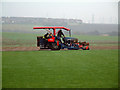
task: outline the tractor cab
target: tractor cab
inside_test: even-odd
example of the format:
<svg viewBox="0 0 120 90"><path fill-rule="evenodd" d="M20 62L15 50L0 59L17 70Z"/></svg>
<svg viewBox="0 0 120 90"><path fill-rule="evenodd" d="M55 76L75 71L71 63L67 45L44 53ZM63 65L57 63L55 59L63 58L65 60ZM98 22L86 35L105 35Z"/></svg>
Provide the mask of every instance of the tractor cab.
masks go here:
<svg viewBox="0 0 120 90"><path fill-rule="evenodd" d="M83 45L81 41L80 43L77 38L75 38L71 37L71 30L67 28L63 27L33 27L33 29L43 29L48 31L48 33L47 33L43 36L37 36L37 46L41 48L39 49L45 49L58 50L66 48L70 50L73 49L71 50L76 50L80 49L87 50L89 49L89 44L87 44ZM60 29L61 31L65 30L69 32L69 37L63 36L65 37L58 37L58 33Z"/></svg>

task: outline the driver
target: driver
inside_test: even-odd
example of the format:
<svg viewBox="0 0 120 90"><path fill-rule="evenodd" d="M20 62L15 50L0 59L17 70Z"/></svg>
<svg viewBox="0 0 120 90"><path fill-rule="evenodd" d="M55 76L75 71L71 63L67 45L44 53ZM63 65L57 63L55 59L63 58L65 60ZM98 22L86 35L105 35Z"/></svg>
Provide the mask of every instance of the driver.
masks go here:
<svg viewBox="0 0 120 90"><path fill-rule="evenodd" d="M58 32L57 37L58 40L62 43L61 39L63 35L64 38L65 36L62 31L61 28Z"/></svg>
<svg viewBox="0 0 120 90"><path fill-rule="evenodd" d="M61 28L58 32L57 36L60 37L64 36L65 38L65 36L62 31Z"/></svg>

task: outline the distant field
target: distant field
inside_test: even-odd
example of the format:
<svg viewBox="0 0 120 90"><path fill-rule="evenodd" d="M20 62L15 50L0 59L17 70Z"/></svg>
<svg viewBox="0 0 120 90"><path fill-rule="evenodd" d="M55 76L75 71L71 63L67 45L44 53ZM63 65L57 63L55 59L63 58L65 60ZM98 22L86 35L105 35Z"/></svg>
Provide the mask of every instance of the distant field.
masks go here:
<svg viewBox="0 0 120 90"><path fill-rule="evenodd" d="M2 43L4 48L4 46L9 46L11 47L16 46L36 46L36 37L40 35L38 34L36 34L32 33L34 34L30 33L18 33L8 32L4 32L2 33L3 37L2 35L3 43Z"/></svg>
<svg viewBox="0 0 120 90"><path fill-rule="evenodd" d="M2 24L3 33L4 32L33 32L33 27L35 26L39 26L41 25L29 24Z"/></svg>
<svg viewBox="0 0 120 90"><path fill-rule="evenodd" d="M74 25L76 24L72 25L74 24L70 25L72 24L66 25L63 24L62 26L66 27L71 29L73 33L78 32L78 33L81 32L83 33L84 31L84 33L87 32L99 31L101 33L106 33L114 31L118 31L118 25L116 24L86 24L82 23L84 24ZM5 32L12 32L10 31L15 32L33 32L32 29L33 27L38 26L44 26L38 23L28 24L22 23L18 23L20 24L2 24L3 30ZM55 26L53 23L52 26ZM58 25L56 26L60 26L62 25ZM49 26L48 24L47 26ZM50 25L51 27L51 24Z"/></svg>
<svg viewBox="0 0 120 90"><path fill-rule="evenodd" d="M118 86L118 50L94 50L86 51L78 50L80 51L74 50L70 51L66 51L60 50L62 51L26 51L28 52L22 51L18 51L20 52L14 51L7 51L2 53L2 65L3 67L2 72L3 78L2 76L3 81L2 84L4 89L5 88L117 88Z"/></svg>
<svg viewBox="0 0 120 90"><path fill-rule="evenodd" d="M18 47L25 46L36 46L36 37L39 36L43 35L45 34L41 34L41 30L39 33L22 33L8 32L4 32L2 33L3 43L2 41L3 47L7 47L5 46L9 47L20 46ZM116 36L95 36L83 35L77 36L79 35L74 35L71 37L75 37L77 38L81 41L86 41L90 42L90 45L100 45L98 46L102 45L109 46L109 45L111 46L118 45L118 37Z"/></svg>
<svg viewBox="0 0 120 90"><path fill-rule="evenodd" d="M98 42L102 42L100 41L109 42L110 40L110 42L114 41L117 42L118 40L118 36L105 36L93 35L94 36L90 35L78 35L80 36L76 35L73 35L73 36L78 38L79 40L84 41L85 40L91 42L95 42L93 41Z"/></svg>

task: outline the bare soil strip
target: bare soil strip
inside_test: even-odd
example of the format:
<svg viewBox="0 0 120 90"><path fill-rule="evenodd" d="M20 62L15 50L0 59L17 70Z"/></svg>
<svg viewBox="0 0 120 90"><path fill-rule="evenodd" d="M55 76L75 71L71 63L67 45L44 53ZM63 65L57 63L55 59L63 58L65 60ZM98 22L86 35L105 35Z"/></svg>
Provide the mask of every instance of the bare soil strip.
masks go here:
<svg viewBox="0 0 120 90"><path fill-rule="evenodd" d="M40 49L37 47L2 47L2 51L36 51Z"/></svg>
<svg viewBox="0 0 120 90"><path fill-rule="evenodd" d="M1 51L33 51L46 50L51 50L49 49L39 49L39 47L2 47L2 50L0 50ZM93 50L105 50L118 49L118 46L90 46L90 49ZM120 45L119 48L120 50Z"/></svg>

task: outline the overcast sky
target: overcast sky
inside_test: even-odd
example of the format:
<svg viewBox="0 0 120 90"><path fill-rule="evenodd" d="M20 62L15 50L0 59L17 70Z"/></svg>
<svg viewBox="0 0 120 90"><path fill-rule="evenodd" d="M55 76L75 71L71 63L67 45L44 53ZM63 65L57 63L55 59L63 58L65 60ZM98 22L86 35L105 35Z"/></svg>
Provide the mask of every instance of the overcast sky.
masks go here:
<svg viewBox="0 0 120 90"><path fill-rule="evenodd" d="M58 18L75 19L80 19L84 21L82 22L99 23L117 23L118 21L118 1L120 0L19 0L2 0L2 16L6 16L23 17L37 17L54 18Z"/></svg>

